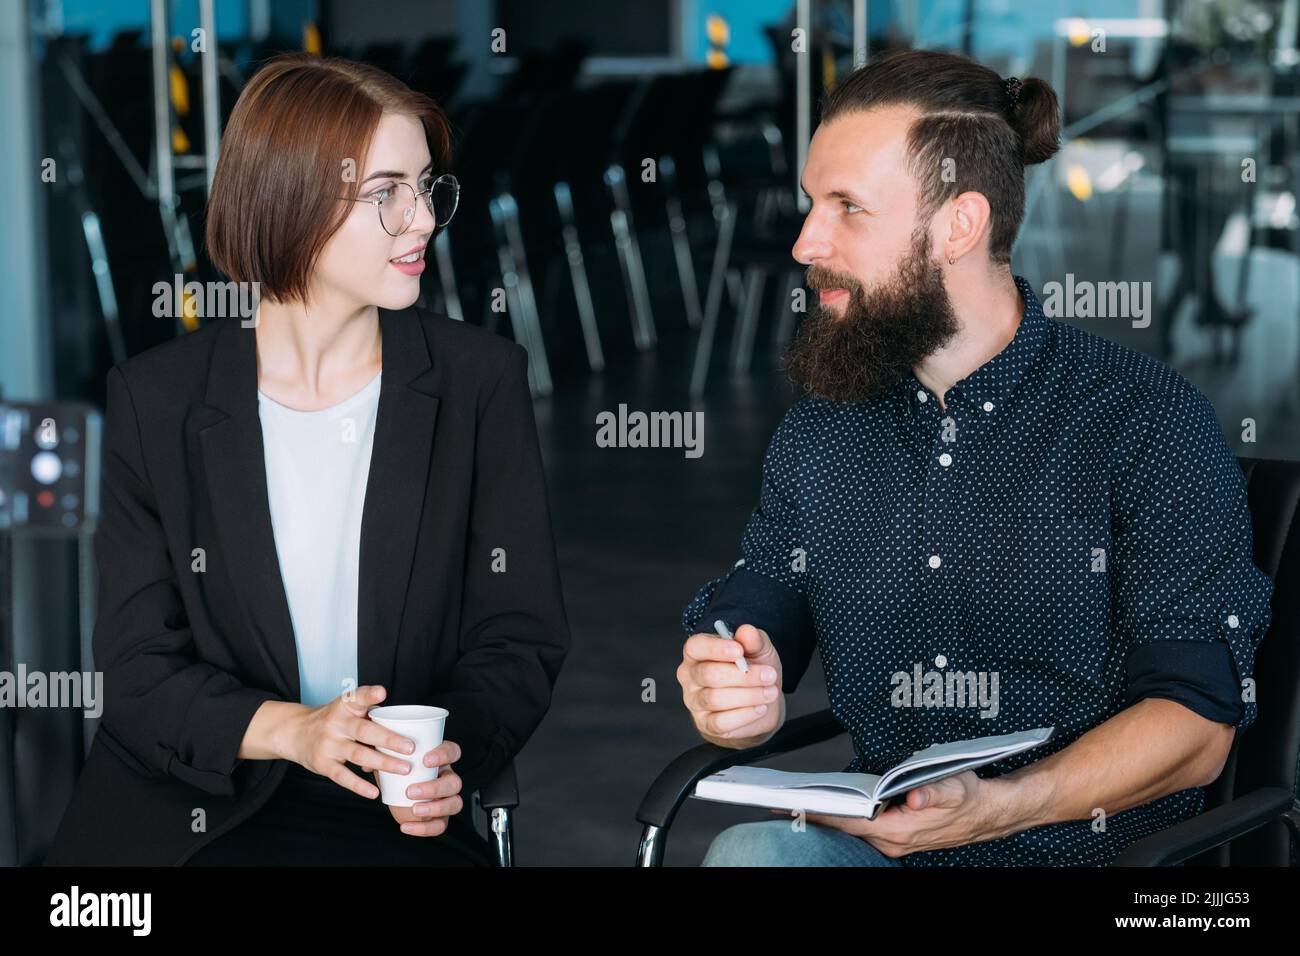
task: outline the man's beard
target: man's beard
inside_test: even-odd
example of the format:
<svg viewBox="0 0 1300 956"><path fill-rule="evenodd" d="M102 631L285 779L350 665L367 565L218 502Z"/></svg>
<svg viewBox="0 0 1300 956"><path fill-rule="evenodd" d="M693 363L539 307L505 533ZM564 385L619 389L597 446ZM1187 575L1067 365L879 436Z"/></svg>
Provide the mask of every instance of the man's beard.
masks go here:
<svg viewBox="0 0 1300 956"><path fill-rule="evenodd" d="M945 344L959 328L945 285L941 268L929 257L929 231L920 228L915 235L911 251L900 265L898 273L867 294L855 277L812 266L806 272L806 284L815 292L842 287L850 293L842 318L818 302L804 319L790 347L786 350L785 369L790 379L814 397L840 402L858 402L877 396L900 382L919 362Z"/></svg>

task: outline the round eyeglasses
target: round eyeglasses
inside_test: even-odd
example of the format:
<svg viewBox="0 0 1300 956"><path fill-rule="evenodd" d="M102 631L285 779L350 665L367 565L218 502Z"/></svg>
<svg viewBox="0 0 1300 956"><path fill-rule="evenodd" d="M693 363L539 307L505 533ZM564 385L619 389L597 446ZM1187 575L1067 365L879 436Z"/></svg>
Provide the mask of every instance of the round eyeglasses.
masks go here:
<svg viewBox="0 0 1300 956"><path fill-rule="evenodd" d="M350 201L369 203L376 207L382 227L390 235L396 237L407 231L416 217L418 200L422 196L434 219L435 231L444 228L453 218L458 205L460 186L452 174L443 174L430 182L418 191L404 181L382 188L376 198L355 198Z"/></svg>

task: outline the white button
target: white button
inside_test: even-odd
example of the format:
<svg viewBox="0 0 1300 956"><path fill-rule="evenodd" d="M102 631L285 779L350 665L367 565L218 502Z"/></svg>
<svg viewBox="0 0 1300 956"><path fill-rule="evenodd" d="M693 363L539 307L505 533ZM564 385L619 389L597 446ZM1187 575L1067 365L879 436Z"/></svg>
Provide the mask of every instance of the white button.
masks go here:
<svg viewBox="0 0 1300 956"><path fill-rule="evenodd" d="M945 467L949 466L952 462L952 456L948 453L945 452L939 456L939 463Z"/></svg>
<svg viewBox="0 0 1300 956"><path fill-rule="evenodd" d="M993 410L994 406L991 401L985 401L982 406L984 411L989 412Z"/></svg>
<svg viewBox="0 0 1300 956"><path fill-rule="evenodd" d="M1234 614L1230 614L1227 619L1228 628L1236 629L1239 625L1239 618Z"/></svg>
<svg viewBox="0 0 1300 956"><path fill-rule="evenodd" d="M916 394L918 402L924 403L927 399L927 393L923 390L918 390Z"/></svg>
<svg viewBox="0 0 1300 956"><path fill-rule="evenodd" d="M936 554L929 556L928 563L931 568L938 568L941 564L941 559L939 555Z"/></svg>

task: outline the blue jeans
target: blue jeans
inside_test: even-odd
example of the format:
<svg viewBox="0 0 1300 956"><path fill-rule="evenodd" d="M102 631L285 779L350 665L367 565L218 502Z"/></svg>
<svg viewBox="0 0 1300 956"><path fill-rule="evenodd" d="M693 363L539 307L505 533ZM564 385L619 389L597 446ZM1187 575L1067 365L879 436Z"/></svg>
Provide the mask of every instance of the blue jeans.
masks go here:
<svg viewBox="0 0 1300 956"><path fill-rule="evenodd" d="M749 866L754 867L777 866L902 866L900 861L883 855L867 841L834 828L808 822L802 831L793 830L793 821L786 819L735 824L720 833L712 842L701 866Z"/></svg>

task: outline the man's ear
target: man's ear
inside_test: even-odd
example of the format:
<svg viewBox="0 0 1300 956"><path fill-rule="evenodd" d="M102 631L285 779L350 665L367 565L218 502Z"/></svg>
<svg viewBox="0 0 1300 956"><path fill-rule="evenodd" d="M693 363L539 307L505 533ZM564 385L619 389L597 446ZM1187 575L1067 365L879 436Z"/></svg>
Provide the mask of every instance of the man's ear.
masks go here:
<svg viewBox="0 0 1300 956"><path fill-rule="evenodd" d="M954 257L962 255L977 247L987 234L991 224L991 208L986 197L977 191L969 190L952 199L948 214L948 235L944 245Z"/></svg>

